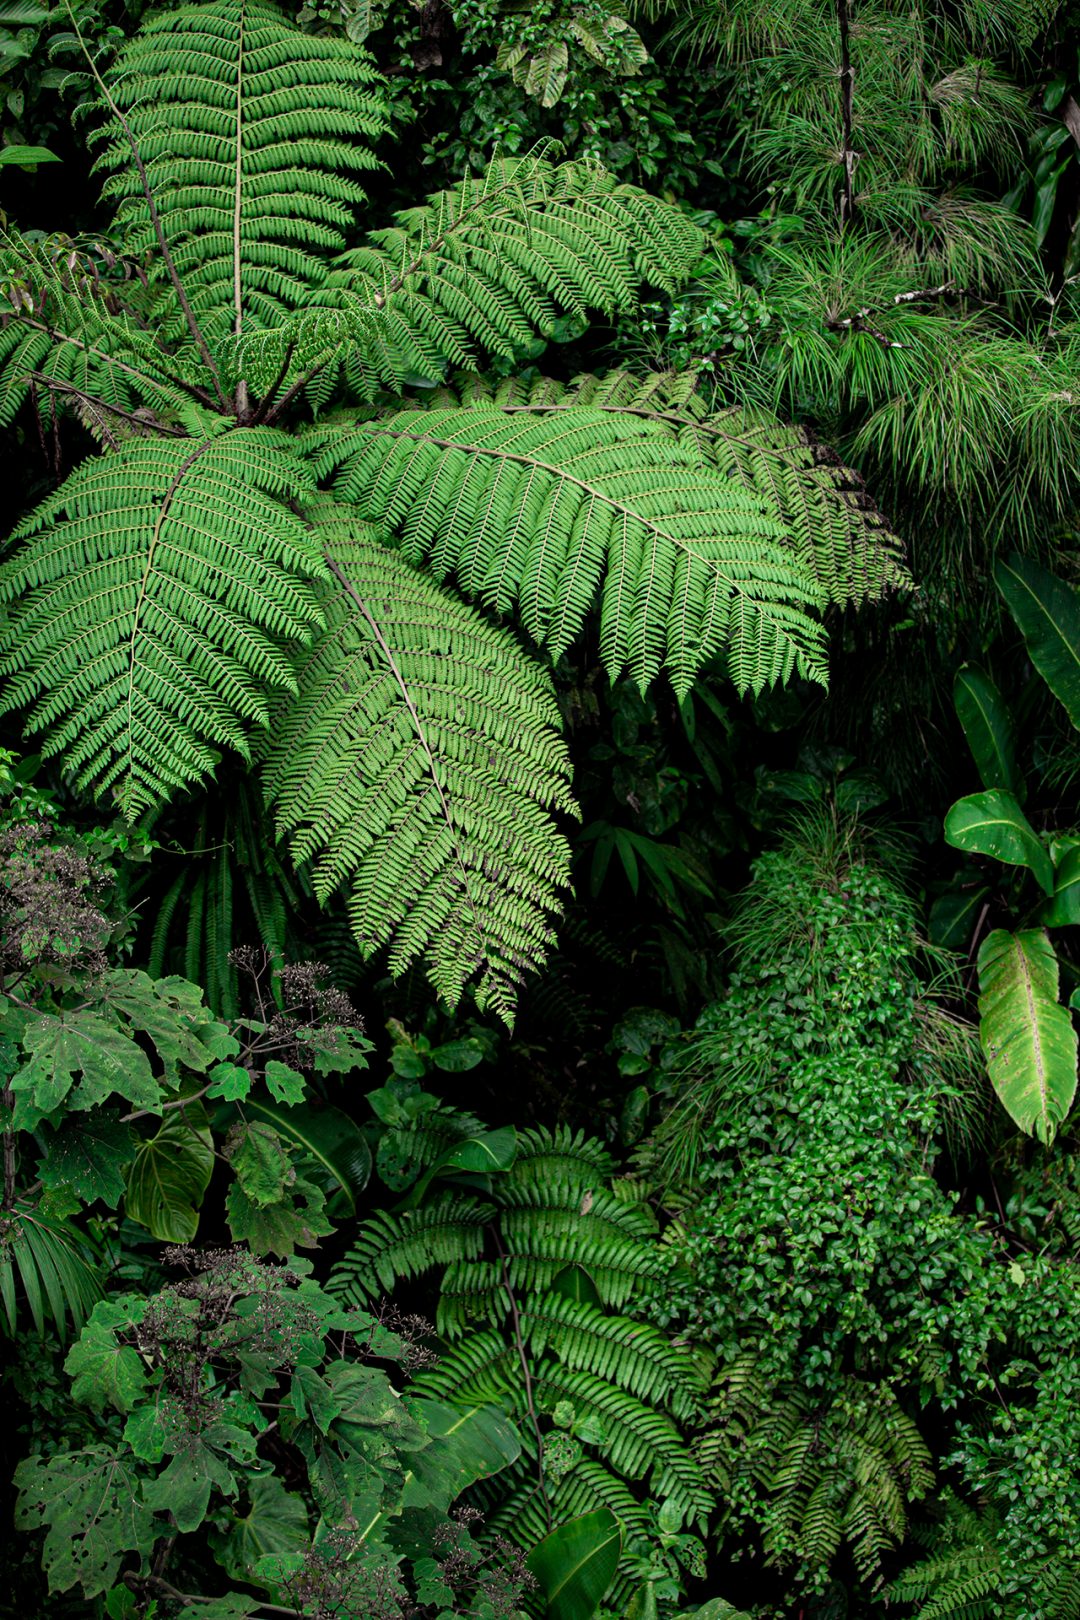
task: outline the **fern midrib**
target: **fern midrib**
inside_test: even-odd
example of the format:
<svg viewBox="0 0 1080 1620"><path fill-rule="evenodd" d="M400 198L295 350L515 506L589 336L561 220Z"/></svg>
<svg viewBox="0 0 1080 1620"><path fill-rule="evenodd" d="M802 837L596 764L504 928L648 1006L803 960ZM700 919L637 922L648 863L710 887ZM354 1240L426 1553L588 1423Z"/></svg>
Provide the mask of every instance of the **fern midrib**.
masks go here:
<svg viewBox="0 0 1080 1620"><path fill-rule="evenodd" d="M368 606L335 559L328 553L324 553L327 564L344 589L355 602L370 627L396 681L428 763L428 769L439 799L445 821L451 837L454 855L477 935L484 945L485 956L489 956L488 943L469 881L468 872L463 860L459 840L436 768L435 759L407 685L389 646Z"/></svg>
<svg viewBox="0 0 1080 1620"><path fill-rule="evenodd" d="M381 427L376 424L374 431L381 437L424 443L444 449L462 451L469 456L486 456L547 472L556 480L574 486L590 497L668 541L689 558L701 562L694 543L674 534L657 520L645 515L554 464L549 464L536 457L511 452L496 447L480 446L434 436ZM706 565L725 578L733 590L740 595L748 595L716 559L708 559ZM779 539L771 541L780 550ZM759 611L764 611L765 604L759 603ZM813 594L809 591L807 599L813 601Z"/></svg>
<svg viewBox="0 0 1080 1620"><path fill-rule="evenodd" d="M242 3L239 14L239 35L237 45L237 69L234 176L233 243L234 334L239 338L242 324L240 239L241 231L242 199L243 114L244 61L246 6Z"/></svg>
<svg viewBox="0 0 1080 1620"><path fill-rule="evenodd" d="M154 558L162 528L177 488L188 471L200 457L213 447L214 440L207 439L187 457L176 472L165 493L156 519L136 603L129 649L129 663L126 706L127 720L127 773L129 784L134 781L135 765L133 737L134 722L133 707L136 661L136 643L138 638L143 604L149 580L153 571Z"/></svg>

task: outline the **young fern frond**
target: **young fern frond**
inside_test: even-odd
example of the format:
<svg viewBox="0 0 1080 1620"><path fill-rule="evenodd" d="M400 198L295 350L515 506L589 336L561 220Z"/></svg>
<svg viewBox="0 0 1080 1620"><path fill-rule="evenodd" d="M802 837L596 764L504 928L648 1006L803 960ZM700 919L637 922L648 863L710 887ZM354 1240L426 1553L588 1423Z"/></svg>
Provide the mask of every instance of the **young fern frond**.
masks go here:
<svg viewBox="0 0 1080 1620"><path fill-rule="evenodd" d="M756 690L796 674L826 682L822 629L803 608L821 597L812 575L783 546L783 529L772 505L704 465L698 450L649 417L584 408L530 418L479 400L469 409L408 410L374 420L343 421L313 431L312 448L321 477L336 471L337 498L354 504L365 518L400 532L406 554L418 561L427 556L440 577L453 573L461 587L500 613L516 607L532 638L556 659L578 633L598 591L601 595L600 652L613 680L627 667L643 691L665 666L679 695L685 695L702 664L724 648L732 677L742 690Z"/></svg>
<svg viewBox="0 0 1080 1620"><path fill-rule="evenodd" d="M0 570L0 600L12 604L0 635L0 669L9 676L4 707L27 709L27 730L43 734L42 753L61 753L78 787L110 792L130 820L176 788L202 778L214 768L222 745L249 756L248 729L269 719L265 687L292 688L295 680L282 641L307 641L321 617L309 580L327 573L304 528L283 502L308 490L305 467L289 454L289 441L268 429L252 429L210 439L135 441L109 457L87 463L15 531L23 545Z"/></svg>
<svg viewBox="0 0 1080 1620"><path fill-rule="evenodd" d="M550 805L572 813L565 750L556 735L557 712L542 670L523 659L514 640L369 538L331 537L335 591L325 593L326 631L298 667L298 694L276 712L264 764L268 795L275 804L279 836L290 835L296 861L312 860L315 891L323 899L346 880L350 886L350 920L365 955L389 942L391 972L399 975L417 956L427 956L442 994L454 1003L471 975L480 973L479 997L510 1022L515 990L530 967L540 964L553 937L547 917L568 874L568 850L546 814Z"/></svg>
<svg viewBox="0 0 1080 1620"><path fill-rule="evenodd" d="M172 258L200 324L209 335L239 334L247 322L273 324L324 279L327 256L339 250L365 192L351 174L377 166L370 149L355 138L375 139L385 127L384 100L372 87L377 77L364 51L346 39L314 38L293 25L270 0L215 0L151 18L124 48L107 84L136 141ZM158 278L164 273L157 237L126 131L114 116L98 135L107 142L97 165L108 173L103 195L119 199L119 218L132 256L151 255ZM171 323L172 336L182 331L178 318Z"/></svg>

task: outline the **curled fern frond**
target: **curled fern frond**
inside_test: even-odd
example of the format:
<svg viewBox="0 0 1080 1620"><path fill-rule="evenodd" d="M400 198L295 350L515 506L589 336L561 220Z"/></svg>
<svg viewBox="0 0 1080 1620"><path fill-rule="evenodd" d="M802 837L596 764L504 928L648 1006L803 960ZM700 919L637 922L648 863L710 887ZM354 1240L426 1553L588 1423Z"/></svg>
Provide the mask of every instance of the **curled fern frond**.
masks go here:
<svg viewBox="0 0 1080 1620"><path fill-rule="evenodd" d="M269 429L252 429L201 440L136 441L79 469L15 531L18 553L0 569L0 601L12 604L0 634L0 670L9 675L4 708L28 710L27 730L44 734L42 754L59 755L78 787L111 791L122 813L131 820L175 788L205 777L219 759L215 747L230 746L249 757L248 730L270 718L266 687L294 688L293 671L281 643L308 640L321 615L308 580L327 573L304 528L283 503L309 489L305 467L289 454L289 441Z"/></svg>
<svg viewBox="0 0 1080 1620"><path fill-rule="evenodd" d="M568 849L549 821L549 806L571 811L565 749L555 733L557 710L543 671L522 659L515 642L400 559L366 538L332 538L336 589L325 593L326 631L298 668L299 693L275 714L273 737L265 752L265 778L281 835L290 835L296 861L312 860L315 891L323 899L347 880L352 927L365 956L387 943L394 975L424 954L441 993L453 1004L470 977L479 974L479 999L510 1022L515 988L544 955L553 938L547 917L568 874Z"/></svg>
<svg viewBox="0 0 1080 1620"><path fill-rule="evenodd" d="M321 427L311 435L320 476L337 471L337 497L355 505L361 516L400 533L406 556L429 559L440 577L453 573L464 590L502 614L516 606L526 629L555 659L577 635L597 594L601 594L600 653L613 680L627 668L643 690L665 666L679 695L685 695L702 664L724 649L732 677L742 690L756 690L799 674L826 682L823 631L804 609L822 598L810 571L784 548L784 528L772 502L703 464L699 450L650 417L587 407L530 417L478 400L471 409L412 411Z"/></svg>

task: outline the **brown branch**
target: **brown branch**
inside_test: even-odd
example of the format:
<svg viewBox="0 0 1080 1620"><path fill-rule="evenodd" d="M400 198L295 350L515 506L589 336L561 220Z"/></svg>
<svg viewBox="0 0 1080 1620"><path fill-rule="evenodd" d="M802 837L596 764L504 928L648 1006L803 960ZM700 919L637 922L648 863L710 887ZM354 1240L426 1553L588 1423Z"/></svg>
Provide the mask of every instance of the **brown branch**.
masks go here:
<svg viewBox="0 0 1080 1620"><path fill-rule="evenodd" d="M534 1404L531 1374L524 1346L517 1303L509 1278L505 1256L496 1227L492 1223L488 1227L500 1260L503 1283L509 1303L515 1343L522 1371L526 1404L537 1445L538 1490L543 1502L549 1533L553 1527L553 1517L544 1481L544 1445Z"/></svg>

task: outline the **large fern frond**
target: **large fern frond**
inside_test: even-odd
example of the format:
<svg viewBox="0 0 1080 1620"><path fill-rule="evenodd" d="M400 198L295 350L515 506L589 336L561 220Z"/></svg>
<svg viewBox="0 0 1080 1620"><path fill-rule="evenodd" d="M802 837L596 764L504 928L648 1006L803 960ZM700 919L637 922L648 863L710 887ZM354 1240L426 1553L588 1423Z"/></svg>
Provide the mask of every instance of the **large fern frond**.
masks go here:
<svg viewBox="0 0 1080 1620"><path fill-rule="evenodd" d="M326 282L308 299L308 313L278 333L261 335L245 351L247 359L275 371L285 343L296 342L298 363L308 365L346 358L352 384L369 398L380 382L396 384L411 373L441 379L447 366L474 366L482 354L509 357L538 333L550 337L558 318L632 309L642 282L670 290L686 279L706 244L703 234L677 208L624 184L594 162L551 163L544 149L524 156L497 158L480 177L467 174L459 184L398 215L393 226L373 233L366 245L342 255Z"/></svg>
<svg viewBox="0 0 1080 1620"><path fill-rule="evenodd" d="M271 325L324 278L327 255L338 251L364 193L352 173L377 166L369 147L356 137L372 140L384 129L383 98L370 88L377 77L366 54L348 39L310 36L286 18L272 0L213 0L150 18L122 51L108 85L110 92L138 147L166 240L196 316L209 333L240 332L246 320ZM103 195L117 199L130 253L149 256L159 277L164 273L157 237L124 123L114 115L104 126L105 148L97 163L109 173Z"/></svg>
<svg viewBox="0 0 1080 1620"><path fill-rule="evenodd" d="M703 663L724 649L735 684L754 691L798 673L825 682L823 631L804 609L822 597L811 572L784 547L784 528L771 501L704 465L700 451L651 417L584 407L532 417L479 398L470 409L407 410L372 420L347 420L313 431L311 447L321 476L337 471L336 493L366 517L400 533L407 556L430 559L439 576L453 572L462 588L501 613L516 606L527 631L556 658L577 634L598 592L602 595L600 651L613 679L627 667L644 690L665 664L678 693L685 694Z"/></svg>
<svg viewBox="0 0 1080 1620"><path fill-rule="evenodd" d="M459 1260L478 1260L482 1250L484 1225L494 1214L493 1208L466 1198L454 1198L397 1215L382 1210L362 1224L357 1238L345 1256L337 1262L325 1287L360 1306L383 1293L391 1293L398 1279L415 1277L438 1265L445 1266Z"/></svg>
<svg viewBox="0 0 1080 1620"><path fill-rule="evenodd" d="M352 928L365 955L389 942L391 973L398 974L424 954L442 995L456 1003L467 979L479 973L479 998L509 1021L516 987L554 940L547 917L568 874L569 850L550 822L549 807L572 811L565 749L556 734L558 715L545 675L510 638L401 559L365 537L330 536L335 587L324 602L328 629L298 667L298 695L279 709L265 759L265 778L281 835L290 835L296 861L312 860L315 891L323 898L347 880Z"/></svg>
<svg viewBox="0 0 1080 1620"><path fill-rule="evenodd" d="M174 788L205 776L216 762L215 744L249 754L248 728L269 719L266 687L292 688L295 680L282 641L307 641L321 614L307 579L327 573L304 528L283 501L309 491L303 464L289 453L289 441L268 429L250 429L214 438L134 442L79 469L14 534L22 547L0 570L0 602L12 603L0 633L0 669L9 675L4 707L27 709L27 730L44 733L43 754L60 754L77 786L111 790L122 813L132 819Z"/></svg>
<svg viewBox="0 0 1080 1620"><path fill-rule="evenodd" d="M784 423L769 412L740 407L713 411L695 387L693 374L657 373L645 380L629 372L616 371L599 376L579 376L566 386L548 377L525 382L514 376L498 384L493 401L508 414L535 416L585 406L595 410L639 415L696 450L702 462L775 510L782 525L784 543L815 577L822 596L835 604L858 603L910 583L903 568L900 542L866 492L859 474L844 465L803 428ZM491 390L485 382L469 379L467 398L474 399Z"/></svg>

